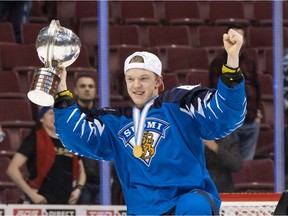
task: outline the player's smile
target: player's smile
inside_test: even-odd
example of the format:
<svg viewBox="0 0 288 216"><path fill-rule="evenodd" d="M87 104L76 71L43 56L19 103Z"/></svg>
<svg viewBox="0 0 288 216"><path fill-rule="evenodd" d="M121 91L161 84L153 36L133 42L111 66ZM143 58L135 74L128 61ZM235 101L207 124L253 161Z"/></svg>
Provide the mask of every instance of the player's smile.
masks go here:
<svg viewBox="0 0 288 216"><path fill-rule="evenodd" d="M141 69L135 68L137 69L131 69L127 71L125 78L127 86L127 89L128 93L138 108L142 108L147 101L158 94L157 87L156 75L154 73L147 70Z"/></svg>
<svg viewBox="0 0 288 216"><path fill-rule="evenodd" d="M144 94L144 92L143 91L139 92L138 91L133 93L140 96Z"/></svg>

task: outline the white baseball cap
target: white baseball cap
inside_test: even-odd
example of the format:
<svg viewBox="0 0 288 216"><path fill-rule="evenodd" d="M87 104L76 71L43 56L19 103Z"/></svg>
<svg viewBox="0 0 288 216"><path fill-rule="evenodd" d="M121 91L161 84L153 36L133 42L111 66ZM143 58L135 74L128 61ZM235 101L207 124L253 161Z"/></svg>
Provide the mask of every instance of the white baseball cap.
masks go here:
<svg viewBox="0 0 288 216"><path fill-rule="evenodd" d="M144 69L152 72L156 74L161 77L163 76L161 75L162 69L162 64L159 58L154 54L149 52L143 51L141 52L135 52L126 58L124 66L124 75L130 69L137 68ZM145 63L137 62L130 62L133 57L135 57L136 56L140 56L143 58L144 62ZM160 92L164 90L164 83L162 82L161 86L158 88Z"/></svg>

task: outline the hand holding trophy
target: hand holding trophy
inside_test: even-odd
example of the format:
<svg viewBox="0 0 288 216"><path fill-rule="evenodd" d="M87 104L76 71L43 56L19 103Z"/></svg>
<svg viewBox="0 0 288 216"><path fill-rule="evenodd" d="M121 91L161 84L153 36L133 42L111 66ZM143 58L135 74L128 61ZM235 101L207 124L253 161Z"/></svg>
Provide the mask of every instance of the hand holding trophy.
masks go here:
<svg viewBox="0 0 288 216"><path fill-rule="evenodd" d="M27 95L30 101L38 105L43 106L50 106L54 104L54 98L57 92L57 89L60 82L59 68L63 67L67 67L73 63L79 56L81 44L80 40L77 35L70 30L60 26L59 20L52 20L49 26L42 29L39 33L36 40L36 47L39 59L44 63L44 67L40 68L35 71L33 76L31 85L30 90Z"/></svg>

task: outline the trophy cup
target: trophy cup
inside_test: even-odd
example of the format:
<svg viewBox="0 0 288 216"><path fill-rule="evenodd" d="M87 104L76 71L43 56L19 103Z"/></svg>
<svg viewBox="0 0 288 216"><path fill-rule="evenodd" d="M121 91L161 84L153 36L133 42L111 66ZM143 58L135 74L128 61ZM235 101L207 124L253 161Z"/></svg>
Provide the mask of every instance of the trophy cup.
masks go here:
<svg viewBox="0 0 288 216"><path fill-rule="evenodd" d="M80 40L77 35L70 30L60 26L59 20L52 20L49 26L44 28L40 30L36 40L36 48L39 58L44 64L43 68L36 69L33 75L31 86L27 96L31 102L41 106L52 106L54 103L54 98L57 92L57 89L60 82L60 77L58 72L60 67L67 67L73 63L79 56L81 44Z"/></svg>

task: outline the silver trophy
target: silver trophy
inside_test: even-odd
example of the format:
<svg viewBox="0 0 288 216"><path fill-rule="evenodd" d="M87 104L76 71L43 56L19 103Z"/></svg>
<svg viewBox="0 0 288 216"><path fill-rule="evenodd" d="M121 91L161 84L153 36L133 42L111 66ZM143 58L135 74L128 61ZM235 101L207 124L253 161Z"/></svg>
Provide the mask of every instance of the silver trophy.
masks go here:
<svg viewBox="0 0 288 216"><path fill-rule="evenodd" d="M77 58L79 56L81 44L80 40L77 35L70 30L60 26L59 20L52 20L49 26L41 29L37 37L36 42L36 47L39 59L45 64L43 68L36 69L33 76L31 86L29 91L27 95L30 101L38 105L43 106L52 106L54 103L54 98L57 92L57 89L60 82L60 77L58 73L58 69L62 67L67 67L73 63Z"/></svg>

